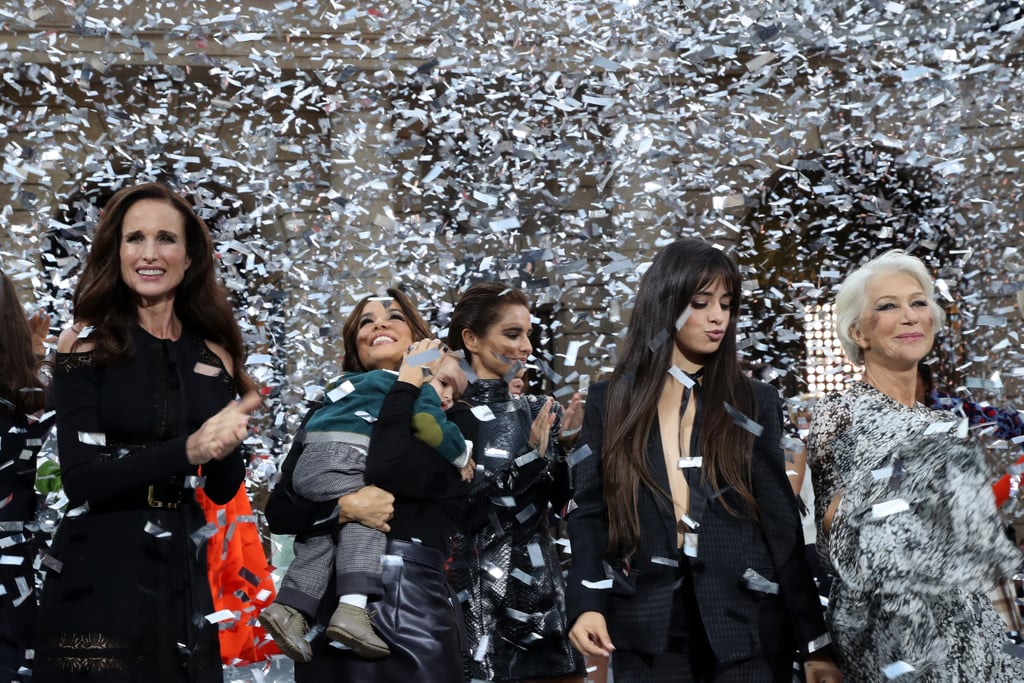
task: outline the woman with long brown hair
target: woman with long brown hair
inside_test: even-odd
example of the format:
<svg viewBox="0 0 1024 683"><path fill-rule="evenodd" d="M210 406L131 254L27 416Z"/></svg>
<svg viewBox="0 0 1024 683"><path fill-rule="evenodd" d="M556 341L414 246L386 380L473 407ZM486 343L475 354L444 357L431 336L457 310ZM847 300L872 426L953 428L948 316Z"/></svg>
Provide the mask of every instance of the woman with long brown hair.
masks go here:
<svg viewBox="0 0 1024 683"><path fill-rule="evenodd" d="M457 469L437 456L436 449L417 436L411 425L422 390L440 362L439 341L430 339L430 328L408 296L394 287L384 296L369 296L358 303L343 326L345 354L341 367L347 373L397 369L397 375L380 404L368 403L366 409L374 414L366 449L364 478L368 486L336 498L326 494L338 472L323 471L326 500L308 501L295 492L292 479L303 486L325 460L321 458L327 432L319 431L332 412L330 404L313 410L304 423L302 432L282 466L283 475L265 510L272 530L297 534L297 540L308 544L318 534L333 534L343 540L356 524L384 531L387 535L377 591L363 597L370 628L388 648L384 654L330 646L331 631L339 601L357 598L333 570L318 575L310 562L292 566L305 574L282 583L283 600L261 616L274 635L287 643L296 659L295 680L299 683L331 683L335 681L448 683L461 679L461 612L445 578L444 567L450 551L450 535L463 512L467 488ZM300 584L315 585L321 599L303 595ZM416 358L433 352L439 359L418 365ZM323 627L307 633L308 624L315 621Z"/></svg>
<svg viewBox="0 0 1024 683"><path fill-rule="evenodd" d="M781 404L775 389L745 377L737 360L736 329L741 297L741 277L735 265L722 251L701 240L681 240L661 250L641 280L629 328L611 379L590 387L580 444L590 450L576 453L574 510L568 519L573 561L566 585L571 642L585 655L609 657L616 682L667 681L790 681L796 656L805 661L808 681L841 681L824 648L828 642L813 580L805 558L796 505L787 480L780 443L782 432Z"/></svg>
<svg viewBox="0 0 1024 683"><path fill-rule="evenodd" d="M0 546L8 558L20 558L18 563L0 562L0 669L0 680L21 680L21 674L31 669L31 652L34 648L36 613L33 564L36 554L32 523L36 512L35 482L38 452L53 423L52 415L44 414L46 391L39 375L39 361L45 351L42 344L47 334L50 317L43 312L27 318L13 282L0 270Z"/></svg>
<svg viewBox="0 0 1024 683"><path fill-rule="evenodd" d="M164 184L150 183L122 189L111 198L93 235L92 246L73 298L74 323L59 336L54 384L62 484L70 502L46 558L34 681L88 681L221 682L217 627L206 618L214 609L206 572L206 521L193 493L198 487L216 504L234 497L245 475L240 445L247 434L249 414L261 403L245 370L242 337L225 291L216 281L210 232L186 200Z"/></svg>
<svg viewBox="0 0 1024 683"><path fill-rule="evenodd" d="M448 415L473 444L478 470L471 486L467 510L453 539L454 550L448 576L463 601L470 647L465 658L466 680L507 681L582 681L583 663L566 638L562 568L550 527L571 496L568 467L561 444L560 410L553 398L531 395L512 396L508 386L532 353L530 303L524 293L499 282L481 282L464 291L455 306L449 328L448 345L464 353L474 381Z"/></svg>

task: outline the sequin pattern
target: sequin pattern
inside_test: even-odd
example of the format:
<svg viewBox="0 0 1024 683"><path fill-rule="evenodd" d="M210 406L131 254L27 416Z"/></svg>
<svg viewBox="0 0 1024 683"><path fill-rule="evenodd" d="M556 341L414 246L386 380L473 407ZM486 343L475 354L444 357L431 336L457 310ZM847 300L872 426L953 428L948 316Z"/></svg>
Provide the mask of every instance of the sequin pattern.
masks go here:
<svg viewBox="0 0 1024 683"><path fill-rule="evenodd" d="M455 535L450 581L462 600L470 642L466 679L497 680L545 677L582 671L579 657L565 636L564 581L556 546L549 532L549 505L561 506L569 499L567 467L553 429L548 457L542 458L528 447L529 430L544 398L531 396L511 397L503 380L481 380L470 386L462 400L471 405L489 407L494 419L480 420L476 460L484 471L475 478L471 491L468 516L484 520L480 527Z"/></svg>
<svg viewBox="0 0 1024 683"><path fill-rule="evenodd" d="M909 409L866 384L857 382L847 392L824 397L815 408L808 451L814 482L818 523L835 495L842 496L828 535L819 528L819 552L834 576L828 617L847 682L883 681L909 669L899 680L957 683L971 681L1024 681L1024 661L1004 651L1005 628L986 593L997 578L1019 568L1022 556L1001 531L989 486L992 479L980 442L957 437L956 416L919 405Z"/></svg>

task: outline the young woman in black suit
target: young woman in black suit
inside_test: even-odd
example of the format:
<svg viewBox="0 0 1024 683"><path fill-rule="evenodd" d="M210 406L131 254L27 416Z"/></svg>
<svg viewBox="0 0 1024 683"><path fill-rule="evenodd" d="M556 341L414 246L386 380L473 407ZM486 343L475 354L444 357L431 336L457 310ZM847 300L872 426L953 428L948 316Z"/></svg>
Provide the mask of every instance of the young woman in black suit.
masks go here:
<svg viewBox="0 0 1024 683"><path fill-rule="evenodd" d="M631 323L610 381L591 387L580 442L591 452L577 451L575 509L568 518L573 560L567 583L567 609L572 643L587 656L610 656L616 683L671 681L792 681L794 660L803 660L807 681L837 683L843 678L833 664L816 591L805 557L797 509L784 470L780 400L774 389L744 376L736 356L736 329L742 282L736 266L722 251L703 241L681 240L659 252L641 282Z"/></svg>

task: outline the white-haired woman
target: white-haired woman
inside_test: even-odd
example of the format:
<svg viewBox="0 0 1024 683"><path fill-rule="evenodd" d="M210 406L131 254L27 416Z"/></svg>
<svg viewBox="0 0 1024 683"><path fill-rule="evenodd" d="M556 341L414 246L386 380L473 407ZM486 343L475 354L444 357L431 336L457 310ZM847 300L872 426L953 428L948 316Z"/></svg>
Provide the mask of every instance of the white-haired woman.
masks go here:
<svg viewBox="0 0 1024 683"><path fill-rule="evenodd" d="M1001 531L995 512L983 448L949 413L931 411L915 400L917 362L928 353L945 316L935 301L932 279L922 261L895 249L870 261L846 277L836 297L836 331L848 357L863 368L862 381L854 382L844 393L828 395L816 404L808 447L819 523L819 549L834 577L829 612L833 634L847 681L883 681L907 674L907 681L1024 681L1024 661L1003 651L1004 628L985 592L998 577L1019 567L1021 556Z"/></svg>

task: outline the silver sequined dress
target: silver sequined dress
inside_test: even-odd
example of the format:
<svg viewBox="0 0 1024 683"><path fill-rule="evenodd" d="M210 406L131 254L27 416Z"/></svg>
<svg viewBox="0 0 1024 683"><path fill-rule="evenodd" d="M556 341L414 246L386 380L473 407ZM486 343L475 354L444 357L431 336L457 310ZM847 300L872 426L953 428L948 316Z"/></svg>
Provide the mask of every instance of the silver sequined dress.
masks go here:
<svg viewBox="0 0 1024 683"><path fill-rule="evenodd" d="M1024 681L1024 661L1004 650L1006 629L986 593L998 577L1018 571L1022 559L999 525L990 486L995 477L986 467L983 445L958 433L957 416L921 406L905 407L865 383L856 382L845 393L826 396L816 405L808 442L819 524L830 502L839 493L842 497L828 535L819 527L819 552L834 577L828 617L847 683L866 681L935 682Z"/></svg>

